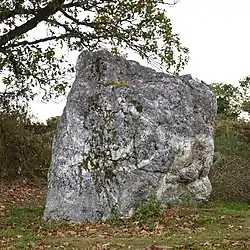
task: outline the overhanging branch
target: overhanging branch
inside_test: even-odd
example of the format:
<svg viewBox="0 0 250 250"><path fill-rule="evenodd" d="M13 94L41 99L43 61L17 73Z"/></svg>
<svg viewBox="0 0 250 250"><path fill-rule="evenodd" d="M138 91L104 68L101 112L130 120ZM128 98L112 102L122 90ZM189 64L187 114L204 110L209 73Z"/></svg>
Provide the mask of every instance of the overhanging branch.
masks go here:
<svg viewBox="0 0 250 250"><path fill-rule="evenodd" d="M17 15L36 15L36 14L38 10L36 9L28 9L22 8L20 9L15 9L11 11L10 10L2 11L1 10L0 17L0 22L4 22L3 21L8 19Z"/></svg>
<svg viewBox="0 0 250 250"><path fill-rule="evenodd" d="M27 21L27 22L4 35L0 37L0 47L3 46L10 41L15 38L19 36L36 27L41 21L45 20L50 16L54 14L58 11L65 0L53 0L44 8L38 11L34 18L31 19Z"/></svg>
<svg viewBox="0 0 250 250"><path fill-rule="evenodd" d="M2 48L0 48L0 52L3 52L7 50L5 49L17 47L19 46L32 45L40 43L49 41L53 40L58 41L56 40L62 39L68 37L72 37L72 34L67 34L69 33L58 36L53 36L41 39L39 39L32 41L24 41L17 43L11 44L8 46L6 46Z"/></svg>

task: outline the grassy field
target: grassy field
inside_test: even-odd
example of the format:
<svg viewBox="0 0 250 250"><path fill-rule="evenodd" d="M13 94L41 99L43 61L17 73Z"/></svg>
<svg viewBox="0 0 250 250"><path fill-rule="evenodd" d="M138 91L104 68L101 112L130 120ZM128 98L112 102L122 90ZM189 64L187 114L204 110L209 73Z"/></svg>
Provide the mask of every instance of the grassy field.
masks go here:
<svg viewBox="0 0 250 250"><path fill-rule="evenodd" d="M47 224L42 219L45 189L30 186L26 182L17 184L0 185L0 249L250 249L250 208L249 204L243 203L229 202L225 203L212 201L207 204L200 207L186 206L182 207L178 206L167 209L157 216L148 217L146 213L151 211L146 210L133 219L127 220L122 220L114 217L105 223L78 223L70 224L65 221Z"/></svg>

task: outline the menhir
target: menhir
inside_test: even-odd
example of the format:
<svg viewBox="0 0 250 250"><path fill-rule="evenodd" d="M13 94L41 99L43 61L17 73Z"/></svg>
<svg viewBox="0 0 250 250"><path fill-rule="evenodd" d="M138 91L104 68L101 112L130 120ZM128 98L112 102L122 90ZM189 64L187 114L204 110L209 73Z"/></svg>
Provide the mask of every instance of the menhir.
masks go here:
<svg viewBox="0 0 250 250"><path fill-rule="evenodd" d="M214 147L212 123L216 112L216 99L210 87L203 82L194 79L189 75L177 77L157 72L150 68L144 67L134 61L128 61L105 50L95 52L83 51L78 58L76 69L76 78L70 92L54 142L51 167L49 173L49 187L44 218L50 220L67 219L71 221L96 221L105 220L112 215L129 217L134 214L139 203L147 199L153 195L165 206L186 201L198 203L207 201L211 192L211 185L208 177L209 169L212 164Z"/></svg>

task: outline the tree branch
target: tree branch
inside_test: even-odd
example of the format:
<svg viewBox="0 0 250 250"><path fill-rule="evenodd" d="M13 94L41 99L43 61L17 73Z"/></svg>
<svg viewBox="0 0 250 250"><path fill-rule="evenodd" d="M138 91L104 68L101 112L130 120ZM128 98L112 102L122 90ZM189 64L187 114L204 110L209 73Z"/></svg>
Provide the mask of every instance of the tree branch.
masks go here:
<svg viewBox="0 0 250 250"><path fill-rule="evenodd" d="M34 15L36 14L38 10L36 9L28 9L22 8L20 9L15 9L11 11L1 11L0 18L0 22L4 22L3 21L8 19L9 18L13 17L17 15Z"/></svg>
<svg viewBox="0 0 250 250"><path fill-rule="evenodd" d="M65 11L61 9L60 12L62 12L62 14L66 17L71 20L78 25L83 25L91 27L91 23L81 21L75 18L70 15Z"/></svg>
<svg viewBox="0 0 250 250"><path fill-rule="evenodd" d="M56 40L62 39L68 37L72 37L72 34L67 34L69 33L58 36L53 36L45 38L32 41L24 41L17 43L12 44L8 46L6 46L2 48L0 48L0 52L2 52L7 51L5 50L11 47L12 48L20 46L31 45L37 44L40 43L49 41L53 40L57 41Z"/></svg>
<svg viewBox="0 0 250 250"><path fill-rule="evenodd" d="M4 35L0 37L0 46L2 46L4 45L13 39L19 36L36 27L41 21L45 20L50 16L54 14L58 11L65 0L52 0L46 7L38 11L34 18L31 19L22 25L18 27Z"/></svg>

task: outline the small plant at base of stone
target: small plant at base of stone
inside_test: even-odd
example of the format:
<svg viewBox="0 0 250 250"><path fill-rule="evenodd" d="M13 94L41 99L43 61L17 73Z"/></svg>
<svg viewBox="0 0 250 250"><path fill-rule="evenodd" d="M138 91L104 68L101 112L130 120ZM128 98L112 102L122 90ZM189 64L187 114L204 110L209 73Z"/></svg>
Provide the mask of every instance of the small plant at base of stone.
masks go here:
<svg viewBox="0 0 250 250"><path fill-rule="evenodd" d="M123 223L122 219L117 216L113 215L111 216L107 219L107 223L115 226L121 226Z"/></svg>
<svg viewBox="0 0 250 250"><path fill-rule="evenodd" d="M149 220L154 219L158 217L162 214L162 208L160 202L155 195L150 195L148 199L140 203L138 207L138 215L141 220Z"/></svg>

